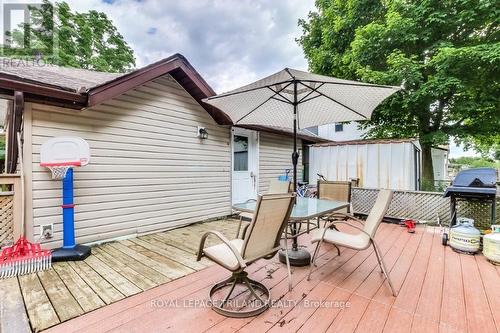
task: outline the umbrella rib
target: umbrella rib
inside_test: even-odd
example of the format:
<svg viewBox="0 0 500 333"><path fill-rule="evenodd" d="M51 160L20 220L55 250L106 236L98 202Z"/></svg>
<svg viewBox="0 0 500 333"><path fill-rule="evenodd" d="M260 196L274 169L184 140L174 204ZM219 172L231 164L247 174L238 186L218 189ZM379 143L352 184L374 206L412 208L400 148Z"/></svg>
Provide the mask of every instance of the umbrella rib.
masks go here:
<svg viewBox="0 0 500 333"><path fill-rule="evenodd" d="M305 103L309 101L322 96L323 95L318 92L318 95L314 96L304 100L303 98L299 103Z"/></svg>
<svg viewBox="0 0 500 333"><path fill-rule="evenodd" d="M270 100L274 97L280 92L286 88L292 83L290 82L273 95L268 98L260 104L254 108L242 117L235 122L235 124L238 123L252 113ZM273 92L275 91L271 89Z"/></svg>
<svg viewBox="0 0 500 333"><path fill-rule="evenodd" d="M292 104L294 103L280 93L280 92L285 89L282 89L278 91L273 90L271 87L267 87L276 94L283 98L286 101L281 101L283 102L291 104Z"/></svg>
<svg viewBox="0 0 500 333"><path fill-rule="evenodd" d="M308 88L312 90L297 102L300 104L303 101L314 92L318 92L316 91L325 83L321 83L318 87L314 88L312 88L306 85L299 81L299 83Z"/></svg>
<svg viewBox="0 0 500 333"><path fill-rule="evenodd" d="M369 84L365 84L345 82L333 82L321 81L304 79L303 78L302 82L311 82L327 84L341 85L358 86L363 87L382 88L390 89L395 90L400 90L400 88L399 87L383 85Z"/></svg>
<svg viewBox="0 0 500 333"><path fill-rule="evenodd" d="M285 70L290 76L293 80L295 80L295 76L291 73L289 68L285 68Z"/></svg>
<svg viewBox="0 0 500 333"><path fill-rule="evenodd" d="M279 101L283 103L289 104L293 104L288 101L285 101L279 98L273 96L273 97L270 98L273 99L277 101Z"/></svg>
<svg viewBox="0 0 500 333"><path fill-rule="evenodd" d="M219 98L231 96L240 94L255 91L261 89L269 88L269 87L278 85L286 83L288 83L287 87L291 82L290 80L284 80L286 81L282 81L263 86L253 88L241 91L224 93L206 98L206 101L217 99Z"/></svg>
<svg viewBox="0 0 500 333"><path fill-rule="evenodd" d="M325 95L322 93L318 91L317 92L317 93L326 98L340 105L354 113L359 115L366 119L368 119L366 116L356 111L342 103L330 97ZM311 100L310 98L309 100ZM305 103L304 101L303 103Z"/></svg>

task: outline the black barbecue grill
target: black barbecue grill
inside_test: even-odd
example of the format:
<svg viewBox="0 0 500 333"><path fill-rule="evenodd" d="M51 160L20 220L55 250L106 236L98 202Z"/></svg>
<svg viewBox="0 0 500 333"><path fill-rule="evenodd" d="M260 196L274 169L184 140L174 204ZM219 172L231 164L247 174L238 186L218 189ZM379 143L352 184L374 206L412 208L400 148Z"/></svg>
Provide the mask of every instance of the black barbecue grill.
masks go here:
<svg viewBox="0 0 500 333"><path fill-rule="evenodd" d="M485 203L491 203L491 224L495 224L496 204L496 193L497 171L493 168L475 168L461 171L456 176L451 185L446 190L443 197L450 197L451 217L451 226L456 225L456 204L458 200L473 201L479 201Z"/></svg>

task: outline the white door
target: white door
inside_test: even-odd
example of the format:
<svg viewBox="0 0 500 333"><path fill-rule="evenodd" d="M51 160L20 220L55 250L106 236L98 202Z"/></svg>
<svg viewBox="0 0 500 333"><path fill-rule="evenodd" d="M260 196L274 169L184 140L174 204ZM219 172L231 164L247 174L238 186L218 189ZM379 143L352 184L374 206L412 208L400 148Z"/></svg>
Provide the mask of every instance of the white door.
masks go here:
<svg viewBox="0 0 500 333"><path fill-rule="evenodd" d="M237 128L233 128L232 133L232 204L245 202L251 199L256 199L258 191L258 133L254 131Z"/></svg>

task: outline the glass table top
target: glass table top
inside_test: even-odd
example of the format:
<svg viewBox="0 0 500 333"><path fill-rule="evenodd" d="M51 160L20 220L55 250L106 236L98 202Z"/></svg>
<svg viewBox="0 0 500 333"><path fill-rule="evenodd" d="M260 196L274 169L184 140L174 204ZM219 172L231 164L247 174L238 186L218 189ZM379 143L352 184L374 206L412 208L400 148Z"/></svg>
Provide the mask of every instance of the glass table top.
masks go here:
<svg viewBox="0 0 500 333"><path fill-rule="evenodd" d="M335 201L312 198L307 198L297 197L297 201L292 211L290 218L292 220L300 220L309 219L321 216L349 206L348 202ZM256 205L256 201L251 201L243 203L235 204L232 206L235 210L252 213L254 212Z"/></svg>

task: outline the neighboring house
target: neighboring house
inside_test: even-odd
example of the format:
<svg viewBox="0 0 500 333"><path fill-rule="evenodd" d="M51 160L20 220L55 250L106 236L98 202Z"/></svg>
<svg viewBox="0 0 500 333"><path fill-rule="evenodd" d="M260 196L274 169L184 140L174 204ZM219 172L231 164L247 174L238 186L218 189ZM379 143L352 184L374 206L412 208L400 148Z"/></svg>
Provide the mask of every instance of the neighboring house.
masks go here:
<svg viewBox="0 0 500 333"><path fill-rule="evenodd" d="M229 118L219 110L205 104L200 100L216 94L182 55L175 55L138 70L125 74L100 73L86 70L56 67L14 66L0 68L0 87L4 95L10 95L7 131L7 172L15 172L17 160L17 143L11 138L23 127L25 176L26 182L26 210L27 234L29 238L38 237L41 225L54 224L54 239L41 241L48 247L60 247L62 235L61 181L52 180L48 170L40 166L39 146L52 137L66 135L83 137L91 147L91 160L89 165L75 170L75 222L77 242L86 243L158 231L231 214L231 203L250 199L266 189L270 179L277 177L290 167L293 143L291 131L285 129L262 127L232 127ZM325 141L308 132L300 131L301 145ZM209 138L198 138L199 127L205 128Z"/></svg>
<svg viewBox="0 0 500 333"><path fill-rule="evenodd" d="M421 168L421 150L417 139L397 139L379 140L361 139L366 131L359 129L356 122L349 123L340 123L318 126L317 135L335 142L329 146L334 148L328 149L312 149L310 155L310 165L309 181L315 180L316 173L329 174L329 179L336 180L342 180L352 178L360 178L360 186L367 187L379 187L406 190L420 190ZM448 181L448 157L449 153L447 147L433 147L432 153L434 173L436 184ZM405 167L397 169L398 164Z"/></svg>

